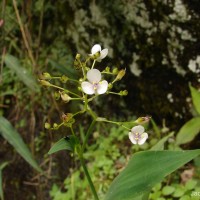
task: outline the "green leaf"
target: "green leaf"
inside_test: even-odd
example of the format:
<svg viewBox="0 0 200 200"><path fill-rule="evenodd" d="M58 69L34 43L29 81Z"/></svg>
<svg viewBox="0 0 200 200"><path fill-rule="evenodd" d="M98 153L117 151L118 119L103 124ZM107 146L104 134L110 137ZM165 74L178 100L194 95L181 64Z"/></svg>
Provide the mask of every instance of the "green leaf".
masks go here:
<svg viewBox="0 0 200 200"><path fill-rule="evenodd" d="M32 155L28 148L24 142L20 135L13 127L8 120L1 116L0 117L0 124L1 124L0 128L0 132L2 135L15 149L31 166L37 170L37 171L42 172L41 168L38 165L32 156Z"/></svg>
<svg viewBox="0 0 200 200"><path fill-rule="evenodd" d="M162 190L162 194L166 196L172 194L175 190L175 188L171 186L164 186Z"/></svg>
<svg viewBox="0 0 200 200"><path fill-rule="evenodd" d="M192 98L193 104L195 108L199 115L200 113L200 92L195 88L190 85L189 88L190 86L190 90Z"/></svg>
<svg viewBox="0 0 200 200"><path fill-rule="evenodd" d="M183 126L178 133L176 137L176 144L178 145L187 143L193 140L198 133L199 133L200 129L200 117L195 117L197 118L194 118L190 120L185 124Z"/></svg>
<svg viewBox="0 0 200 200"><path fill-rule="evenodd" d="M195 180L190 180L186 182L185 187L189 190L190 190L194 189L197 184L197 181Z"/></svg>
<svg viewBox="0 0 200 200"><path fill-rule="evenodd" d="M191 196L187 195L185 195L183 196L178 200L192 200ZM195 197L194 199L195 200ZM197 197L196 199L197 200Z"/></svg>
<svg viewBox="0 0 200 200"><path fill-rule="evenodd" d="M72 136L68 136L61 139L52 146L48 153L48 154L52 154L62 150L65 150L74 151L75 147L78 142L78 140L75 136L71 135Z"/></svg>
<svg viewBox="0 0 200 200"><path fill-rule="evenodd" d="M106 195L105 200L129 200L138 199L138 197L150 190L154 185L162 181L164 177L168 175L194 158L200 154L200 150L191 150L187 151L146 151L135 153L129 162L127 166L116 178L112 183Z"/></svg>
<svg viewBox="0 0 200 200"><path fill-rule="evenodd" d="M182 197L184 195L186 191L185 190L183 187L179 187L181 188L177 188L173 194L173 197L177 197L175 198Z"/></svg>
<svg viewBox="0 0 200 200"><path fill-rule="evenodd" d="M174 135L174 132L169 133L167 136L163 137L160 141L159 139L159 142L154 145L150 150L164 150L164 145L167 140Z"/></svg>
<svg viewBox="0 0 200 200"><path fill-rule="evenodd" d="M23 68L20 64L19 60L15 57L11 55L7 54L6 54L4 59L5 59L6 66L10 68L10 69L14 71L21 81L29 88L33 91L36 91L36 93L39 89L38 85L36 81L29 71L27 71L24 67Z"/></svg>
<svg viewBox="0 0 200 200"><path fill-rule="evenodd" d="M9 162L5 162L1 164L0 167L0 196L1 200L4 200L3 186L2 173L3 169L7 166Z"/></svg>

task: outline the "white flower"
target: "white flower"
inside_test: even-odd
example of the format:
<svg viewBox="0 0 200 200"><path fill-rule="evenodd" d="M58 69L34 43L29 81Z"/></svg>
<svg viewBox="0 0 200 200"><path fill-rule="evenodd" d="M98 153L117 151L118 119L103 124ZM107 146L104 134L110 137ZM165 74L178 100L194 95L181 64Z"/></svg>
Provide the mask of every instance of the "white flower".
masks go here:
<svg viewBox="0 0 200 200"><path fill-rule="evenodd" d="M101 51L101 46L98 44L96 44L92 47L90 56L92 56L98 52L100 53L100 56L96 59L98 62L102 62L100 61L106 57L108 53L108 49L106 48L102 50Z"/></svg>
<svg viewBox="0 0 200 200"><path fill-rule="evenodd" d="M101 81L101 72L99 70L95 69L92 69L87 72L87 77L88 81L86 81L82 82L81 86L84 93L91 95L96 93L97 94L102 94L106 92L108 88L108 82L105 80Z"/></svg>
<svg viewBox="0 0 200 200"><path fill-rule="evenodd" d="M141 145L145 143L146 139L148 138L148 134L145 132L144 131L144 127L140 125L136 126L134 126L131 130L131 132L129 132L129 138L133 144L137 144Z"/></svg>

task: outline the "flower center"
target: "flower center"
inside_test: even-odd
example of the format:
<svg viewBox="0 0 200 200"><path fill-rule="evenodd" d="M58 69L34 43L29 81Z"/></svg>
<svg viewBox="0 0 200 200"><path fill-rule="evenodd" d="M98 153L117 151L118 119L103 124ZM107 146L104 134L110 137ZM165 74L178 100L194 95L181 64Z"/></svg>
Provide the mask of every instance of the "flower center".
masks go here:
<svg viewBox="0 0 200 200"><path fill-rule="evenodd" d="M134 133L134 137L136 141L137 141L141 139L141 135L138 133Z"/></svg>
<svg viewBox="0 0 200 200"><path fill-rule="evenodd" d="M98 87L98 83L96 82L94 82L93 85L94 90L96 90Z"/></svg>

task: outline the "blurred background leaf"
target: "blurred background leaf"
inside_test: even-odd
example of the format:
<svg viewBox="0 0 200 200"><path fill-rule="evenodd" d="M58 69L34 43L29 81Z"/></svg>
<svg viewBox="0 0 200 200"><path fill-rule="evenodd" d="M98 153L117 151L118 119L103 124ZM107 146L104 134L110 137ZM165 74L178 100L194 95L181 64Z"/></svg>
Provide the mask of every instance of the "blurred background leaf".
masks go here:
<svg viewBox="0 0 200 200"><path fill-rule="evenodd" d="M15 57L11 55L7 54L6 54L4 58L7 68L8 67L16 73L19 78L20 82L21 81L29 88L33 91L36 92L38 92L39 88L37 82L36 84L36 80L33 76L33 74L26 69L20 65L20 61Z"/></svg>
<svg viewBox="0 0 200 200"><path fill-rule="evenodd" d="M194 118L189 121L185 124L183 126L177 134L176 139L176 141L177 145L184 144L192 141L197 135L200 131L200 117L195 117L197 118Z"/></svg>

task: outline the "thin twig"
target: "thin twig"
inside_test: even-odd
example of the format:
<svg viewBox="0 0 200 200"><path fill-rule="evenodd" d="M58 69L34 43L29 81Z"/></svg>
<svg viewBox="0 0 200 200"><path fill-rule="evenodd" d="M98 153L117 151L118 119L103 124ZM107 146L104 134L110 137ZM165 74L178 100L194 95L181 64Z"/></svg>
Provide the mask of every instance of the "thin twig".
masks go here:
<svg viewBox="0 0 200 200"><path fill-rule="evenodd" d="M28 54L30 58L33 65L34 66L36 65L34 57L31 49L26 36L22 21L19 14L19 9L18 11L16 0L13 0L13 4L17 19L22 35L22 37L24 41L24 43L28 52Z"/></svg>

